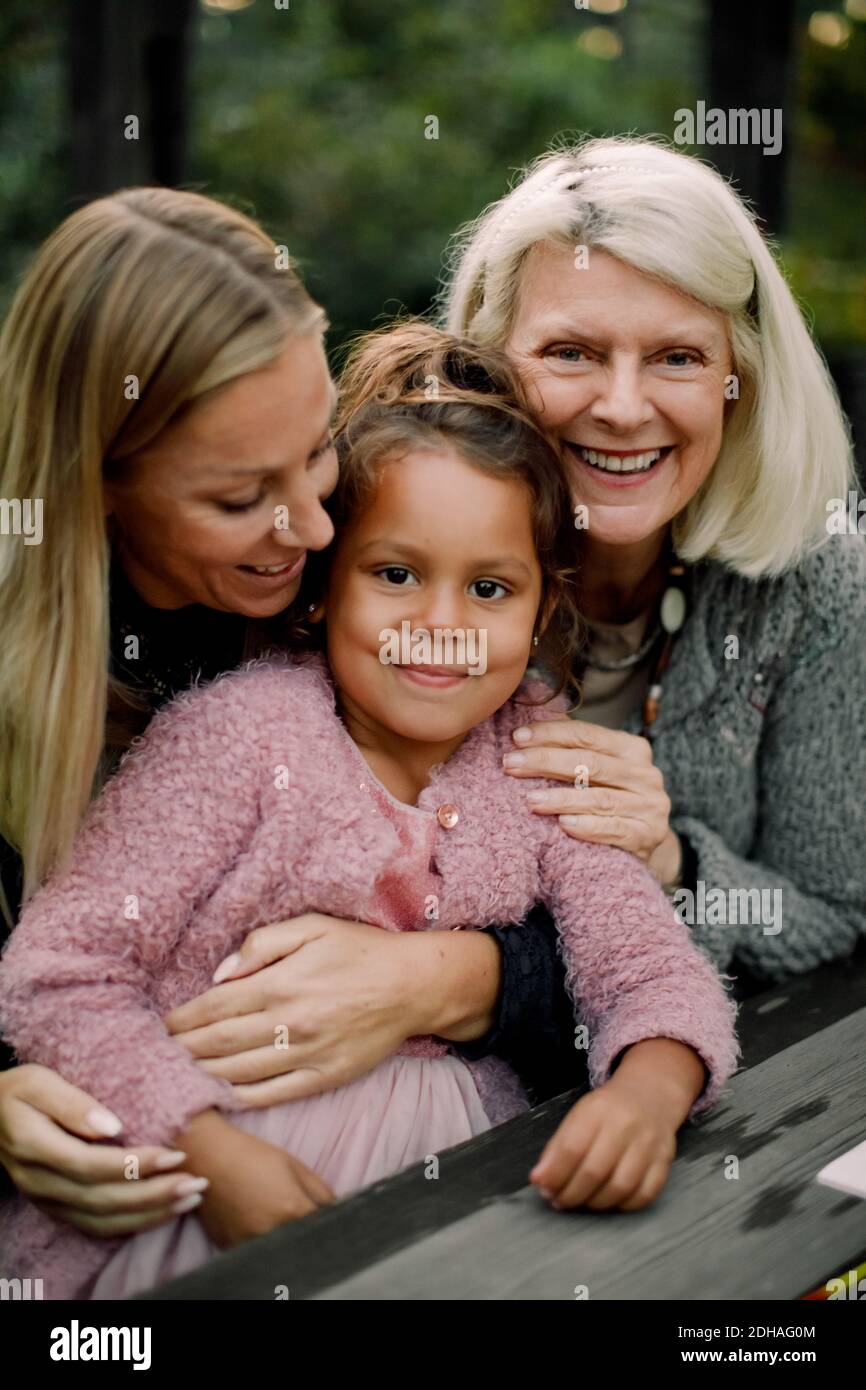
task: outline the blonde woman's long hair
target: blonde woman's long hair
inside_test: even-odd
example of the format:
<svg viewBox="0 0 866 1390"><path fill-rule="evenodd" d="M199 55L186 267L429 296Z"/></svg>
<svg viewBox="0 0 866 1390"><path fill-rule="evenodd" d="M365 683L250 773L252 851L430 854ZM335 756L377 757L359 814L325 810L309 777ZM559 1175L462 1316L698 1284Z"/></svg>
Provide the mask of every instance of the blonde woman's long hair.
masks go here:
<svg viewBox="0 0 866 1390"><path fill-rule="evenodd" d="M855 478L850 435L831 377L772 253L746 204L710 165L652 138L589 139L545 154L524 171L509 193L456 234L450 248L440 303L440 320L450 331L486 346L504 348L514 321L524 263L530 249L540 244L601 250L726 315L739 397L728 408L720 453L706 481L673 524L673 540L680 557L689 562L715 558L746 577L780 574L826 541L828 499L845 497Z"/></svg>
<svg viewBox="0 0 866 1390"><path fill-rule="evenodd" d="M23 535L0 534L0 832L23 856L25 901L53 868L65 862L85 810L100 781L108 696L110 555L103 492L104 469L148 446L196 397L275 360L291 335L323 331L325 315L308 295L288 258L253 220L221 203L197 193L147 187L124 190L86 205L67 218L43 245L20 285L0 334L0 498L42 505L42 543L25 545Z"/></svg>

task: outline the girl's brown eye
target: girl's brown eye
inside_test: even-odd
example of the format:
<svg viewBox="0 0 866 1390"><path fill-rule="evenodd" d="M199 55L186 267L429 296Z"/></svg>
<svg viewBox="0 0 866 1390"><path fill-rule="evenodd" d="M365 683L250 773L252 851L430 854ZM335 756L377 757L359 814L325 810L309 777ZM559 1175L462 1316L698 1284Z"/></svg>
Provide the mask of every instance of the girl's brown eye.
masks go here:
<svg viewBox="0 0 866 1390"><path fill-rule="evenodd" d="M410 571L404 567L400 566L388 566L381 569L376 572L376 577L385 578L389 584L393 584L396 586L405 586L407 582L413 578Z"/></svg>
<svg viewBox="0 0 866 1390"><path fill-rule="evenodd" d="M474 581L470 588L476 590L475 596L481 599L493 599L507 595L508 591L503 584L487 579L483 579L478 581ZM500 589L501 593L497 594L495 591Z"/></svg>

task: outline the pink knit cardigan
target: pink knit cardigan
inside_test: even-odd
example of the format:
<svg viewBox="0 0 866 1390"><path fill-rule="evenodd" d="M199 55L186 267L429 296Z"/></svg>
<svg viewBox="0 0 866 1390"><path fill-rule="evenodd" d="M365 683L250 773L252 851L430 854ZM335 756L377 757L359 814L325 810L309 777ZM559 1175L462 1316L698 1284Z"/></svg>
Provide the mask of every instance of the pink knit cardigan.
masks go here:
<svg viewBox="0 0 866 1390"><path fill-rule="evenodd" d="M601 1085L622 1048L642 1039L665 1035L693 1046L706 1063L710 1078L692 1113L709 1107L736 1066L735 1005L646 869L631 854L570 839L553 818L532 815L525 806L526 791L544 783L508 778L500 768L513 729L528 719L561 716L563 701L531 707L513 700L470 734L455 755L435 772L414 807L399 805L399 828L376 808L383 793L336 713L333 686L322 658L256 663L179 697L157 715L92 807L74 849L72 868L54 876L26 907L5 951L0 972L0 1027L21 1061L41 1062L99 1098L122 1119L124 1146L170 1142L193 1116L210 1107L237 1109L231 1085L206 1073L166 1031L160 1016L212 986L212 972L252 928L312 911L351 919L376 898L373 888L410 843L434 877L438 917L428 921L424 909L430 881L419 887L414 919L401 923L408 930L518 923L537 900L545 903L559 926L569 986L579 1019L588 1026L590 1081ZM79 1287L83 1268L95 1273L114 1247L59 1225L20 1198L5 1213L5 1276L35 1271L53 1298ZM448 1048L431 1039L409 1041L402 1050L436 1055ZM517 698L539 698L544 688L524 686Z"/></svg>

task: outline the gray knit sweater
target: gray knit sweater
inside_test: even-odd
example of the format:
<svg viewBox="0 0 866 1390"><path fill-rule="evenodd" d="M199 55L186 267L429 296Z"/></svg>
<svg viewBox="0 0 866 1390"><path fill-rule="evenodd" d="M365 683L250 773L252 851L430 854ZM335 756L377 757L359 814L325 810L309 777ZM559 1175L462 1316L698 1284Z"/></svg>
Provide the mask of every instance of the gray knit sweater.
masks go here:
<svg viewBox="0 0 866 1390"><path fill-rule="evenodd" d="M682 893L674 901L701 946L723 971L736 959L759 976L773 981L847 955L866 926L866 539L857 536L833 537L795 570L773 580L750 581L711 561L689 570L690 609L664 679L662 705L654 729L654 753L672 802L671 825L694 847L700 889L691 903ZM632 733L641 730L637 713L623 726ZM734 648L731 637L739 641L739 657L725 659Z"/></svg>

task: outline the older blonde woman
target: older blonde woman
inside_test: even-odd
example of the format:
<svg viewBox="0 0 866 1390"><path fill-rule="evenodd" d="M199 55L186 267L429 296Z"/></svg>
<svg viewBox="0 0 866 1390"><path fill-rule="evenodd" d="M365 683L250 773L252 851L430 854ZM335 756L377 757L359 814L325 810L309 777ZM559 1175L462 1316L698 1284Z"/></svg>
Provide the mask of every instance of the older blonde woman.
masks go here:
<svg viewBox="0 0 866 1390"><path fill-rule="evenodd" d="M646 860L666 886L703 946L722 968L745 966L765 980L777 980L849 953L866 921L866 554L862 535L832 535L828 520L854 485L849 437L831 381L794 300L750 214L723 178L701 162L648 140L595 140L543 156L509 193L456 238L443 313L451 330L506 349L535 393L538 415L560 438L572 463L582 606L589 638L576 663L584 694L576 719L529 728L506 760L510 775L556 777L563 790L532 799L535 813L559 816L567 834L626 847Z"/></svg>

